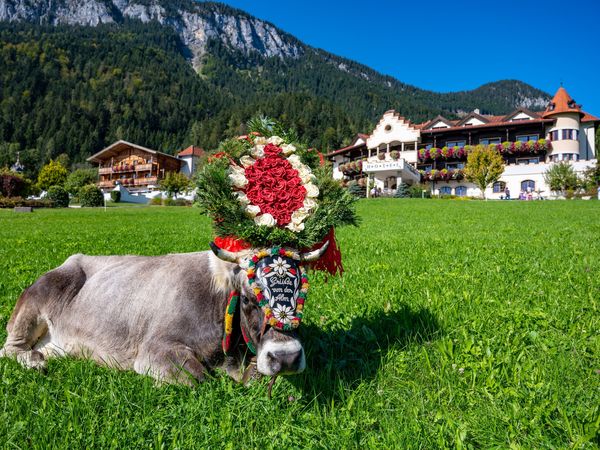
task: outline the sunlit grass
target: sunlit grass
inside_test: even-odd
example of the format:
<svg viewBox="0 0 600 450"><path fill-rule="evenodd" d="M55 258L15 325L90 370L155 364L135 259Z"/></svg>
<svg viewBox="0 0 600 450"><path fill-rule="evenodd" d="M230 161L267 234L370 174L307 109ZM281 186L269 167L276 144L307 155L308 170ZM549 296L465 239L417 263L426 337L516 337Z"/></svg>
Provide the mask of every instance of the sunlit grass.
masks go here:
<svg viewBox="0 0 600 450"><path fill-rule="evenodd" d="M305 373L276 382L273 400L267 400L265 379L245 388L218 373L199 387L155 386L149 378L69 359L52 361L45 375L22 369L12 360L0 360L0 442L7 448L89 447L246 448L273 447L363 448L455 447L594 448L600 444L600 313L600 202L467 202L388 199L359 203L362 226L338 230L346 271L341 279L314 275L302 329L309 364ZM62 263L70 254L158 254L206 249L211 235L208 221L194 208L134 208L99 210L40 210L28 215L0 210L0 341L5 341L5 326L18 295L42 273Z"/></svg>

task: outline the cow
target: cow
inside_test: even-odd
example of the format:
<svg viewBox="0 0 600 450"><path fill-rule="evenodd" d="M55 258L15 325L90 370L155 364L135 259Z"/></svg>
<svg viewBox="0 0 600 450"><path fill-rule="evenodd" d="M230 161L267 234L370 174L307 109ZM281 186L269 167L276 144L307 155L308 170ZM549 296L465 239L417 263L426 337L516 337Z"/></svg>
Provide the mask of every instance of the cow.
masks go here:
<svg viewBox="0 0 600 450"><path fill-rule="evenodd" d="M61 266L44 274L21 294L7 325L8 335L0 356L15 357L23 367L45 370L49 357L70 356L88 358L105 365L149 375L158 381L191 384L201 381L215 368L222 368L236 381L246 380L251 359L240 333L240 329L256 350L255 372L269 376L302 372L305 367L304 349L295 331L284 331L268 326L243 268L254 251L248 250L234 253L210 244L213 251L157 256L90 256L79 254L69 257ZM222 347L224 316L228 295L232 291L238 291L241 300L234 321L234 336L238 337L233 352L225 353ZM317 260L327 247L327 243L318 249L298 255L293 264Z"/></svg>

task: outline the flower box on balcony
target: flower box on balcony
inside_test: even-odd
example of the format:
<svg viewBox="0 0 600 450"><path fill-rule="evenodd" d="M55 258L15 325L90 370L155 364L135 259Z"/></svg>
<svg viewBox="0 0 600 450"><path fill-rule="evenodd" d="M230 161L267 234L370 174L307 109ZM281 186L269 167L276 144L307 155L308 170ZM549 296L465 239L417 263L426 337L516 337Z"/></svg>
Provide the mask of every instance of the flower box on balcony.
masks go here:
<svg viewBox="0 0 600 450"><path fill-rule="evenodd" d="M522 141L510 142L508 141L501 144L490 144L489 146L502 154L536 153L552 149L551 142L544 139L536 141L520 142ZM448 147L424 149L420 149L418 153L420 161L425 161L439 159L461 159L466 157L476 146L471 145L467 145L463 147Z"/></svg>

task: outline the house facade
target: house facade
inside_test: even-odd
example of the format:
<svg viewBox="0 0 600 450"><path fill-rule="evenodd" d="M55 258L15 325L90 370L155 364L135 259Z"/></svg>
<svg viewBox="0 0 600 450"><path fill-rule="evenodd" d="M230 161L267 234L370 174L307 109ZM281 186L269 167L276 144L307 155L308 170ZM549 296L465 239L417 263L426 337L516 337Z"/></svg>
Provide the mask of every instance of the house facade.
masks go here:
<svg viewBox="0 0 600 450"><path fill-rule="evenodd" d="M521 108L501 116L481 114L478 109L455 121L439 116L420 124L414 124L392 110L385 113L370 135L357 135L351 145L327 154L334 166L333 175L335 179L354 180L365 186L373 185L384 194L392 195L400 183L413 184L423 182L434 195L479 196L481 191L463 178L468 151L475 145L493 145L505 160L505 169L499 181L485 191L488 198L504 198L508 191L513 198L522 193L547 198L553 195L544 180L544 174L554 163L567 160L579 174L597 163L597 150L595 146L595 135L600 119L583 111L561 86L544 112L536 112Z"/></svg>
<svg viewBox="0 0 600 450"><path fill-rule="evenodd" d="M181 172L190 177L196 169L198 160L203 154L203 150L198 147L191 146L174 156L122 140L121 139L88 158L87 161L98 164L99 179L96 185L104 191L112 190L118 185L125 187L131 192L145 192L157 189L160 181L170 172Z"/></svg>

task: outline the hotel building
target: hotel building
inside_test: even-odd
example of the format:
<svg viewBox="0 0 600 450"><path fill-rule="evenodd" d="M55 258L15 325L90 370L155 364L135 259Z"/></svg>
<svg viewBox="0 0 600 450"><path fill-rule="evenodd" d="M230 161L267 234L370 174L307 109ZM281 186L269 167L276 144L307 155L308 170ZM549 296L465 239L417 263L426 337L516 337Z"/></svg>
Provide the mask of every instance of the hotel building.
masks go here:
<svg viewBox="0 0 600 450"><path fill-rule="evenodd" d="M370 135L358 134L349 146L330 152L327 156L333 164L333 175L335 179L355 180L366 187L372 183L385 194L392 195L400 184L425 183L434 195L478 196L482 193L476 186L464 179L464 169L470 147L477 145L494 145L505 159L505 169L499 181L487 189L486 198L501 198L508 188L513 198L518 197L520 192L533 193L544 198L552 197L552 193L544 180L544 174L555 162L568 161L579 174L597 163L597 150L595 146L595 135L600 119L584 112L561 86L543 113L520 108L505 115L485 115L476 110L455 121L439 116L420 124L413 124L393 110L385 112Z"/></svg>

